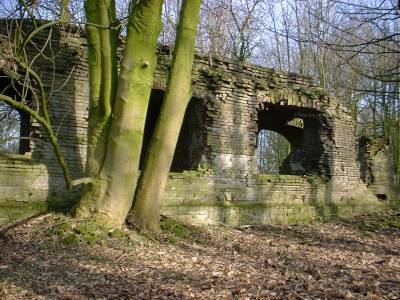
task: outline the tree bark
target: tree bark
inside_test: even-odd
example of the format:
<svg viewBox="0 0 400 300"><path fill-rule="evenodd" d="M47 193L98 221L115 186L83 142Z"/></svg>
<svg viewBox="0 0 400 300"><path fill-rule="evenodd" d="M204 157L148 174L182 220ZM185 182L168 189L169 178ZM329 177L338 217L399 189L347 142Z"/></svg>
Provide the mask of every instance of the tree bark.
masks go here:
<svg viewBox="0 0 400 300"><path fill-rule="evenodd" d="M138 190L135 199L133 210L133 223L140 228L156 232L160 231L159 223L160 209L160 201L167 180L175 149L184 117L186 109L191 97L191 78L194 55L195 40L198 23L201 0L184 0L182 3L181 14L178 27L176 43L166 91L163 101L159 118L149 146L149 150L145 160L143 173L139 181Z"/></svg>
<svg viewBox="0 0 400 300"><path fill-rule="evenodd" d="M131 14L129 18L125 47L120 66L120 74L117 78L117 34L109 28L115 20L115 4L113 0L98 1L94 0L86 0L86 8L89 22L93 22L101 27L88 26L89 40L90 96L91 102L90 106L87 171L87 176L95 178L95 183L88 185L78 207L77 212L78 217L95 218L114 227L122 226L131 207L136 186L141 149L146 115L156 64L156 49L157 41L161 28L161 16L162 0L140 1L133 5Z"/></svg>
<svg viewBox="0 0 400 300"><path fill-rule="evenodd" d="M99 209L101 204L102 193L104 185L100 177L100 173L105 157L110 124L112 108L115 97L118 76L117 67L117 32L110 28L116 19L115 12L115 0L109 0L100 1L94 0L86 0L85 5L86 16L89 23L86 27L87 32L89 73L89 112L87 156L85 172L87 177L96 179L96 181L85 186L83 194L76 211L77 216L81 218L85 218L89 217ZM99 26L89 25L91 24L98 24Z"/></svg>
<svg viewBox="0 0 400 300"><path fill-rule="evenodd" d="M129 21L125 47L122 60L120 64L120 74L118 84L117 93L107 145L107 152L100 177L104 182L105 192L98 212L107 217L116 224L123 224L132 205L137 179L146 115L157 61L156 56L156 50L157 40L161 30L161 20L162 0L139 1L133 8Z"/></svg>

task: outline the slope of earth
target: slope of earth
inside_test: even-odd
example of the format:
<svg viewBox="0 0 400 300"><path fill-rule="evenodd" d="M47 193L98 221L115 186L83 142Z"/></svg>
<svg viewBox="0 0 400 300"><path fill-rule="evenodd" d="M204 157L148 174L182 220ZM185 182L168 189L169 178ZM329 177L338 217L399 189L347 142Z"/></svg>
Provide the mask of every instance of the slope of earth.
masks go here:
<svg viewBox="0 0 400 300"><path fill-rule="evenodd" d="M356 221L280 227L274 226L244 227L238 228L185 226L170 220L163 220L164 235L161 241L129 233L107 238L90 245L72 240L61 240L52 228L73 221L61 215L47 214L28 221L2 232L0 240L0 299L191 299L396 299L400 298L400 210L393 210L384 213L360 217Z"/></svg>

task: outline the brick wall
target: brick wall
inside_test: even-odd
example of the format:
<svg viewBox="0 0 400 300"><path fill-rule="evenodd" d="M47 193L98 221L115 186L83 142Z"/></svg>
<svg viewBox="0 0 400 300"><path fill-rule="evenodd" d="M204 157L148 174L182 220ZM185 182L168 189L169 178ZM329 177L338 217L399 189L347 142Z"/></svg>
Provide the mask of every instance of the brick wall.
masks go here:
<svg viewBox="0 0 400 300"><path fill-rule="evenodd" d="M239 64L227 60L196 55L193 71L193 101L188 110L174 162L181 169L189 169L180 173L171 173L163 202L163 213L179 218L195 222L238 224L243 223L304 222L314 219L323 219L338 215L351 215L381 207L381 203L360 179L354 121L342 105L314 85L311 79L294 74L247 64ZM35 37L35 41L40 44L49 43L53 46L45 49L55 56L54 67L46 60L38 60L33 67L41 76L50 97L50 110L53 123L58 130L60 144L70 166L74 178L82 177L85 160L88 98L86 44L83 34L74 28L62 29L54 26L50 40L48 30ZM0 196L1 222L7 222L39 210L71 204L78 196L78 191L68 193L64 191L61 172L48 145L36 140L47 140L42 130L33 121L32 129L31 153L25 156L0 156ZM293 153L286 160L285 175L257 175L256 148L257 133L262 129L270 129L292 138ZM160 48L154 86L154 97L165 89L170 56L169 48ZM8 54L4 20L0 26L0 61L6 61ZM294 129L291 122L295 118L301 118L303 126ZM15 215L15 211L23 211L23 207L30 207L25 214ZM35 50L30 48L32 58ZM275 119L270 116L280 116Z"/></svg>
<svg viewBox="0 0 400 300"><path fill-rule="evenodd" d="M396 198L394 186L394 172L393 159L389 142L386 138L369 138L364 136L360 140L360 154L359 161L360 159L361 178L375 194L380 199L384 201L395 200Z"/></svg>

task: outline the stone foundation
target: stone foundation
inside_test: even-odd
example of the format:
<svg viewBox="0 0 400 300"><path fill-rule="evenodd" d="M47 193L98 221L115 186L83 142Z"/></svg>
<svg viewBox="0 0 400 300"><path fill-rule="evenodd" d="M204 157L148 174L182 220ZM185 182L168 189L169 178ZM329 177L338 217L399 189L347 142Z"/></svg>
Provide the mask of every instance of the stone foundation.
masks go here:
<svg viewBox="0 0 400 300"><path fill-rule="evenodd" d="M346 184L327 182L318 177L289 175L260 175L232 176L232 174L217 174L206 171L186 171L181 173L171 173L167 185L162 205L162 213L186 222L197 223L239 225L248 224L282 224L305 223L330 219L340 217L348 217L357 215L362 213L375 211L384 207L384 203L379 202L374 194L366 185L361 183L350 188ZM61 177L49 187L50 177L44 164L34 163L32 159L12 155L0 157L0 180L1 184L0 211L0 224L14 221L44 211L71 207L79 195L78 191L66 193L64 187L64 183Z"/></svg>
<svg viewBox="0 0 400 300"><path fill-rule="evenodd" d="M349 188L342 184L323 181L319 178L308 176L278 175L257 175L241 177L222 176L214 174L202 174L197 172L178 174L171 174L167 187L165 198L162 204L162 210L164 214L192 223L225 224L233 225L254 224L282 224L305 223L330 219L340 217L348 217L367 212L371 212L382 208L383 204L377 202L374 194L363 184Z"/></svg>

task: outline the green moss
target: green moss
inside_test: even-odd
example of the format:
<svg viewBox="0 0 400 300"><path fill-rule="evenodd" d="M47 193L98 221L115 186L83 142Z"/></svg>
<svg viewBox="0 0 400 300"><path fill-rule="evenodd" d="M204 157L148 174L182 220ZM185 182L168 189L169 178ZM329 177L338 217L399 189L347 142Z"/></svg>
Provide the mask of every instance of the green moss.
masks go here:
<svg viewBox="0 0 400 300"><path fill-rule="evenodd" d="M177 205L163 205L164 212L172 216L184 216L191 215L196 216L197 211L200 215L207 211L212 221L213 220L234 226L242 224L256 224L260 223L269 224L282 224L313 223L328 220L334 220L339 218L352 218L353 216L368 212L381 210L381 207L376 206L372 203L369 205L361 205L356 202L350 204L346 203L329 203L319 202L307 203L309 202L288 204L284 203L266 203L242 201L238 202L234 201L221 201L207 202L192 201Z"/></svg>
<svg viewBox="0 0 400 300"><path fill-rule="evenodd" d="M389 198L391 199L387 204L388 209L396 209L400 208L400 198L398 194L394 194Z"/></svg>
<svg viewBox="0 0 400 300"><path fill-rule="evenodd" d="M88 236L93 235L99 231L103 231L104 230L103 226L99 225L94 222L90 221L87 221L80 224L78 224L74 227L74 231L79 234L84 236Z"/></svg>
<svg viewBox="0 0 400 300"><path fill-rule="evenodd" d="M0 218L7 218L9 223L13 223L20 220L30 217L39 213L47 211L48 207L47 202L28 202L30 203L25 202L19 203L14 202L9 205L6 203L0 205Z"/></svg>
<svg viewBox="0 0 400 300"><path fill-rule="evenodd" d="M177 244L180 240L184 239L185 240L189 240L196 243L203 244L208 244L210 239L209 234L200 226L187 225L180 222L172 218L167 217L163 216L160 223L164 235L168 242L172 244Z"/></svg>
<svg viewBox="0 0 400 300"><path fill-rule="evenodd" d="M400 217L397 217L397 218L392 221L391 221L390 225L393 227L400 229Z"/></svg>
<svg viewBox="0 0 400 300"><path fill-rule="evenodd" d="M127 237L127 233L120 229L114 229L108 232L109 237L114 238L123 238Z"/></svg>
<svg viewBox="0 0 400 300"><path fill-rule="evenodd" d="M60 240L60 242L64 245L68 245L75 244L79 242L79 239L77 235L78 234L72 233L70 234L69 234L65 237Z"/></svg>
<svg viewBox="0 0 400 300"><path fill-rule="evenodd" d="M390 223L386 221L382 221L378 223L377 222L377 227L381 229L384 229L389 227Z"/></svg>
<svg viewBox="0 0 400 300"><path fill-rule="evenodd" d="M71 203L67 201L50 201L52 202L44 201L40 201L44 199L30 198L26 202L20 201L6 202L0 204L0 217L7 217L11 223L33 216L39 213L50 211L59 211L64 210L70 207Z"/></svg>
<svg viewBox="0 0 400 300"><path fill-rule="evenodd" d="M172 235L168 235L167 238L168 242L172 244L176 244L177 243L177 239L176 237Z"/></svg>
<svg viewBox="0 0 400 300"><path fill-rule="evenodd" d="M68 232L71 232L72 228L70 224L66 223L61 223L61 224L54 226L52 232L53 230L53 234L54 234L61 237L65 236Z"/></svg>
<svg viewBox="0 0 400 300"><path fill-rule="evenodd" d="M99 234L94 234L92 235L85 235L82 237L85 242L89 245L92 246L96 244L101 241L104 237L103 235Z"/></svg>
<svg viewBox="0 0 400 300"><path fill-rule="evenodd" d="M84 243L91 245L93 245L107 238L109 230L102 225L98 225L92 220L82 222L78 222L74 219L70 219L67 217L60 217L59 223L49 230L49 234L57 236L61 244Z"/></svg>
<svg viewBox="0 0 400 300"><path fill-rule="evenodd" d="M340 219L341 223L347 223L353 226L359 230L364 233L380 231L390 231L395 229L396 233L400 226L400 218L398 209L396 210L390 210L376 211L362 214L358 218L354 219L355 218L350 218Z"/></svg>
<svg viewBox="0 0 400 300"><path fill-rule="evenodd" d="M162 231L175 237L181 238L185 238L189 236L189 232L187 226L179 222L172 218L163 218L160 223L160 224Z"/></svg>

